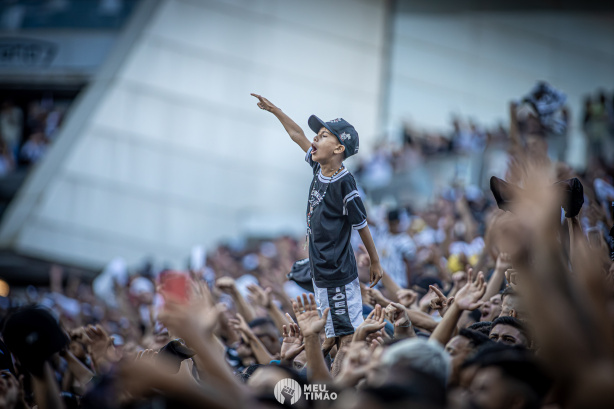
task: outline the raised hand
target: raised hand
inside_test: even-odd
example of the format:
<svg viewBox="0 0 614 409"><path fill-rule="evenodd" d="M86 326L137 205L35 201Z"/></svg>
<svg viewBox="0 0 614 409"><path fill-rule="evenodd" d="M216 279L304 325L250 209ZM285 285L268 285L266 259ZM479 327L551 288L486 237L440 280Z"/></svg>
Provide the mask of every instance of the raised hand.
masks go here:
<svg viewBox="0 0 614 409"><path fill-rule="evenodd" d="M283 332L282 330L283 340L280 353L282 361L291 362L304 350L305 346L303 342L303 337L297 324L289 324L283 326Z"/></svg>
<svg viewBox="0 0 614 409"><path fill-rule="evenodd" d="M505 276L509 286L513 288L511 289L517 290L518 284L518 274L516 270L512 269L509 269L505 271Z"/></svg>
<svg viewBox="0 0 614 409"><path fill-rule="evenodd" d="M213 296L206 281L192 278L191 283L192 281L192 299L195 302L201 302L205 304L210 307L213 307L215 304Z"/></svg>
<svg viewBox="0 0 614 409"><path fill-rule="evenodd" d="M108 353L113 344L113 340L100 325L94 326L90 325L85 328L86 343L89 347L90 353L95 362L102 360L108 360L110 357Z"/></svg>
<svg viewBox="0 0 614 409"><path fill-rule="evenodd" d="M454 273L453 273L451 277L455 287L460 289L461 288L467 283L467 273L461 270Z"/></svg>
<svg viewBox="0 0 614 409"><path fill-rule="evenodd" d="M362 324L357 328L353 338L354 341L358 341L365 340L368 335L384 328L385 324L384 320L385 316L383 308L378 304L376 304L373 310L369 314Z"/></svg>
<svg viewBox="0 0 614 409"><path fill-rule="evenodd" d="M436 294L435 298L431 299L430 304L432 310L438 310L442 318L447 308L454 302L454 297L447 298L437 287L430 285L429 288Z"/></svg>
<svg viewBox="0 0 614 409"><path fill-rule="evenodd" d="M473 269L469 267L467 276L468 280L467 284L456 293L454 304L457 305L460 310L468 310L472 311L480 307L484 303L479 301L485 293L487 284L484 279L483 273L479 272L475 281L473 281Z"/></svg>
<svg viewBox="0 0 614 409"><path fill-rule="evenodd" d="M265 110L269 112L273 112L274 110L278 109L275 105L265 98L260 95L253 93L249 94L255 97L260 101L256 104L260 109Z"/></svg>
<svg viewBox="0 0 614 409"><path fill-rule="evenodd" d="M337 378L335 379L336 383L343 387L351 387L357 384L360 380L366 376L374 364L378 360L372 360L373 352L380 344L377 340L373 340L368 346L361 342L353 342L347 347L347 352L340 372Z"/></svg>
<svg viewBox="0 0 614 409"><path fill-rule="evenodd" d="M230 325L239 333L244 340L249 342L250 339L253 338L253 333L249 326L241 314L236 314L236 319L231 318L229 321Z"/></svg>
<svg viewBox="0 0 614 409"><path fill-rule="evenodd" d="M408 308L410 308L413 303L417 300L418 295L414 290L408 289L402 289L398 291L397 291L396 295L399 300L399 302L403 305Z"/></svg>
<svg viewBox="0 0 614 409"><path fill-rule="evenodd" d="M224 292L232 294L238 291L236 285L235 281L233 278L226 276L222 277L221 277L216 280L216 287L220 290Z"/></svg>
<svg viewBox="0 0 614 409"><path fill-rule="evenodd" d="M430 286L428 291L427 292L420 300L418 304L419 307L422 311L427 312L431 305L431 300L435 299L437 298L437 294L432 290L431 286Z"/></svg>
<svg viewBox="0 0 614 409"><path fill-rule="evenodd" d="M224 304L218 304L210 308L204 308L202 304L190 306L181 305L171 302L166 303L163 311L159 314L158 318L169 330L172 334L187 340L191 335L200 337L205 334L212 334L219 323L220 316L226 308Z"/></svg>
<svg viewBox="0 0 614 409"><path fill-rule="evenodd" d="M272 295L271 297L272 290L269 286L265 289L255 284L251 284L247 286L247 288L251 294L248 297L250 301L259 306L266 309L270 308L272 300Z"/></svg>
<svg viewBox="0 0 614 409"><path fill-rule="evenodd" d="M410 327L411 323L410 319L404 306L399 303L391 302L386 308L384 312L387 318L392 322L395 327Z"/></svg>
<svg viewBox="0 0 614 409"><path fill-rule="evenodd" d="M503 271L503 272L511 268L512 268L511 257L508 253L500 252L497 258L496 262L495 269L499 271Z"/></svg>
<svg viewBox="0 0 614 409"><path fill-rule="evenodd" d="M308 294L303 293L302 298L299 296L292 302L293 310L297 319L297 321L301 331L305 337L319 334L323 329L326 323L330 308L326 308L323 312L322 317L319 316L317 309L317 305L313 294L306 295Z"/></svg>
<svg viewBox="0 0 614 409"><path fill-rule="evenodd" d="M379 304L383 306L387 306L392 301L383 296L383 295L380 291L374 288L365 288L364 290L366 291L368 299L370 304L373 305Z"/></svg>

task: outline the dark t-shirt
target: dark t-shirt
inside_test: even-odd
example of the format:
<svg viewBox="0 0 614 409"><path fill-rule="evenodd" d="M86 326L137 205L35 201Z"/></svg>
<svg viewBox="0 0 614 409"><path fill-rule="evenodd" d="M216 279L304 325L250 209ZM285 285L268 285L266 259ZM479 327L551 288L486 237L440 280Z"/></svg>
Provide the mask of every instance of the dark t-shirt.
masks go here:
<svg viewBox="0 0 614 409"><path fill-rule="evenodd" d="M313 205L313 211L310 218L311 232L309 238L309 257L311 270L316 285L321 288L328 288L346 285L357 278L357 268L354 253L350 243L351 229L359 230L367 226L366 211L358 192L354 178L345 167L333 177L326 177L322 175L319 163L312 160L310 147L306 155L306 161L312 167L314 175L310 188L307 209L307 215Z"/></svg>

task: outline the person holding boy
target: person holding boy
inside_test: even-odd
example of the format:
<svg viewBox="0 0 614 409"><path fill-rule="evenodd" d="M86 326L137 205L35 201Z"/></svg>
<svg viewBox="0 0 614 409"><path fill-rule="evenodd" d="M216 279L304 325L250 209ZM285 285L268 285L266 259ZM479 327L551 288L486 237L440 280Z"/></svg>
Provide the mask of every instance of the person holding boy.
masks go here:
<svg viewBox="0 0 614 409"><path fill-rule="evenodd" d="M293 141L299 145L306 154L305 160L312 167L314 176L311 184L306 213L309 250L309 259L314 285L314 292L320 313L330 306L325 329L327 338L339 337L339 341L346 343L350 341L355 329L363 322L362 309L362 301L355 256L350 243L351 229L357 229L371 259L370 272L371 288L382 278L383 272L367 222L365 209L357 189L355 180L343 164L343 160L357 153L359 146L358 135L354 127L343 119L339 118L326 122L312 114L308 121L308 125L316 134L311 143L300 127L280 109L265 98L256 94L250 94L259 100L258 107L272 113L281 123Z"/></svg>

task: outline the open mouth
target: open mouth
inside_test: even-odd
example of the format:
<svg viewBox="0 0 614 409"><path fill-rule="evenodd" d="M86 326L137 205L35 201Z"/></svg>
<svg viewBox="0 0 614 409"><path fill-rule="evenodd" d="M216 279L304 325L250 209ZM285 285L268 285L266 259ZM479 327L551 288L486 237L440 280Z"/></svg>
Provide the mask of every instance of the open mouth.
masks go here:
<svg viewBox="0 0 614 409"><path fill-rule="evenodd" d="M312 143L311 146L312 150L312 154L316 152L317 151L317 147L315 146L316 145Z"/></svg>

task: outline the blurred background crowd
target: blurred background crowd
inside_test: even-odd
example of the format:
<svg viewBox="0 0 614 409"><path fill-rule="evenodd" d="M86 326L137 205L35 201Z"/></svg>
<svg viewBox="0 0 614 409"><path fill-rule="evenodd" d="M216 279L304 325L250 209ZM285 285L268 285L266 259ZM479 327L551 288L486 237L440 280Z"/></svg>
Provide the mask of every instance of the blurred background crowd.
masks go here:
<svg viewBox="0 0 614 409"><path fill-rule="evenodd" d="M286 84L282 70L217 70L190 41L207 30L192 15L216 14L239 19L252 14L293 32L295 15L314 11L306 6L278 7L274 18L250 2L153 1L138 8L137 1L0 1L1 30L31 30L42 38L55 27L93 27L96 44L117 44L106 66L94 74L51 65L31 78L10 53L0 58L0 84L6 92L0 99L0 188L4 202L0 216L0 408L197 408L278 407L383 408L390 407L500 409L506 408L614 408L614 150L614 90L612 81L569 90L539 75L511 92L493 90L505 102L489 110L452 109L445 102L435 109L427 99L405 108L414 118L389 115L394 131L375 126L366 107L334 99L352 73L321 75L334 95L320 105L320 94ZM304 238L305 165L283 131L252 118L245 81L266 71L268 82L287 86L288 109L334 115L342 107L358 118L362 152L349 164L367 208L368 221L385 275L378 285L369 289L369 258L356 231L351 243L359 266L364 321L348 345L324 337L324 319L316 311ZM402 26L403 11L417 21L428 20L429 5L398 1L388 9L398 13L397 28ZM337 39L342 49L354 47L344 36L352 35L368 54L376 46L359 34L330 31L319 40ZM356 22L377 9L373 3L345 1L342 8ZM20 74L33 85L46 74L65 87L17 89ZM225 64L244 66L208 42L203 40L211 53ZM370 101L365 68L353 95ZM157 48L178 53L172 63L154 56ZM16 47L15 31L0 38L0 47ZM230 45L249 41L247 36L224 32ZM605 29L591 38L612 45L614 37ZM236 88L245 93L245 109L233 105ZM191 70L210 69L205 85ZM214 103L195 94L213 89ZM421 122L421 102L431 116ZM286 44L278 37L280 50L291 53ZM159 84L172 71L172 84ZM291 71L298 79L313 74ZM304 393L315 385L320 395ZM227 73L231 79L217 87ZM130 15L130 25L119 33ZM580 68L574 75L588 77Z"/></svg>

